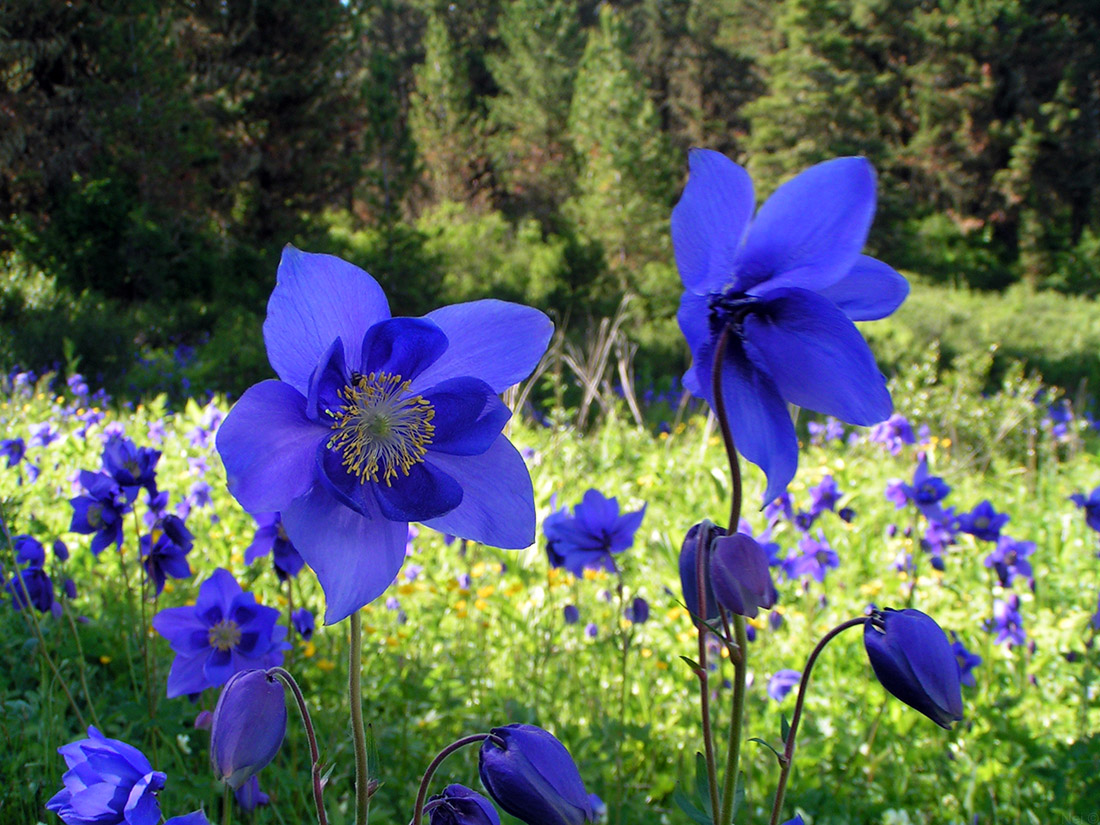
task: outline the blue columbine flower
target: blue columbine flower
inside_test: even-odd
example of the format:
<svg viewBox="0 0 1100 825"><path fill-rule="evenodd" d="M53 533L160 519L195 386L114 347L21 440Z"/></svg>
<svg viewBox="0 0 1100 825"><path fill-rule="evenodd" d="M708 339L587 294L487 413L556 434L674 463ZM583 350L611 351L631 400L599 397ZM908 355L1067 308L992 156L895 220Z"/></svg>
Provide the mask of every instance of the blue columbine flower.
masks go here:
<svg viewBox="0 0 1100 825"><path fill-rule="evenodd" d="M875 209L875 176L869 163L863 158L841 158L814 166L779 188L753 217L754 195L748 172L717 152L694 149L690 155L690 179L672 215L672 237L677 265L685 289L677 317L695 361L683 380L686 388L713 404L711 375L715 349L723 329L729 329L727 348L722 357L723 394L735 444L748 460L763 468L768 478L765 503L783 491L796 472L798 456L797 438L787 407L788 402L856 424L870 425L889 417L893 402L867 345L852 321L880 319L895 311L908 293L908 282L888 265L861 254Z"/></svg>
<svg viewBox="0 0 1100 825"><path fill-rule="evenodd" d="M835 511L837 503L843 494L840 490L834 478L827 473L818 485L810 488L811 504L810 516L815 518L826 510Z"/></svg>
<svg viewBox="0 0 1100 825"><path fill-rule="evenodd" d="M283 683L277 677L258 668L235 673L225 685L220 694L212 717L210 755L215 777L236 790L271 762L281 747L286 732L287 714Z"/></svg>
<svg viewBox="0 0 1100 825"><path fill-rule="evenodd" d="M939 504L950 492L950 488L941 477L931 475L928 468L927 456L922 455L914 474L912 484L900 484L906 500L911 501L928 519L943 519L943 511Z"/></svg>
<svg viewBox="0 0 1100 825"><path fill-rule="evenodd" d="M422 811L429 816L430 825L500 825L499 816L490 801L480 794L464 786L457 784L452 784L445 787L442 792L429 798Z"/></svg>
<svg viewBox="0 0 1100 825"><path fill-rule="evenodd" d="M781 566L787 579L792 581L807 575L819 582L823 582L828 569L836 569L839 565L839 557L819 528L816 538L806 535L799 541L797 554L793 549Z"/></svg>
<svg viewBox="0 0 1100 825"><path fill-rule="evenodd" d="M201 586L195 605L162 610L151 620L155 630L168 640L176 655L168 676L167 693L169 697L198 693L206 688L224 684L234 673L249 669L265 669L282 663L283 651L291 646L283 640L288 629L277 625L279 610L257 604L253 595L243 591L230 572L219 567Z"/></svg>
<svg viewBox="0 0 1100 825"><path fill-rule="evenodd" d="M501 432L511 413L496 396L530 373L546 348L553 324L537 310L491 299L441 308L421 318L392 318L382 289L366 272L338 258L285 248L263 330L270 362L281 380L264 381L248 389L219 427L217 442L232 493L249 512L280 512L288 537L318 577L327 598L326 622L336 622L379 596L395 578L404 559L409 522L421 522L434 529L499 547L523 548L534 541L534 500L529 474L521 456Z"/></svg>
<svg viewBox="0 0 1100 825"><path fill-rule="evenodd" d="M1036 546L1034 542L1018 541L1005 534L998 536L996 549L985 558L984 563L986 567L994 569L997 574L1002 586L1006 587L1010 585L1016 576L1022 577L1030 583L1034 582L1031 564L1027 561L1027 557L1034 553Z"/></svg>
<svg viewBox="0 0 1100 825"><path fill-rule="evenodd" d="M868 436L870 441L883 444L892 455L899 455L905 445L917 443L909 420L899 413L895 413L886 420L874 426Z"/></svg>
<svg viewBox="0 0 1100 825"><path fill-rule="evenodd" d="M584 494L582 502L574 507L572 516L565 510L555 512L544 520L543 530L547 540L547 554L552 567L564 567L580 578L585 569L603 569L613 573L617 569L612 556L629 548L645 514L645 504L640 510L620 515L617 499L604 497L598 490L590 489Z"/></svg>
<svg viewBox="0 0 1100 825"><path fill-rule="evenodd" d="M953 630L951 634L952 642L952 650L958 663L960 684L973 687L976 683L972 670L983 662L982 657L969 651Z"/></svg>
<svg viewBox="0 0 1100 825"><path fill-rule="evenodd" d="M776 702L781 702L801 680L801 672L791 669L781 669L774 674L769 680L766 690L768 696Z"/></svg>
<svg viewBox="0 0 1100 825"><path fill-rule="evenodd" d="M6 465L9 469L15 467L22 461L25 456L26 450L26 444L22 438L18 437L0 441L0 457L6 458Z"/></svg>
<svg viewBox="0 0 1100 825"><path fill-rule="evenodd" d="M64 787L46 803L46 808L54 812L68 825L112 825L117 822L132 825L158 825L161 815L156 795L165 785L167 775L153 769L147 758L135 748L121 741L104 737L95 727L88 727L88 737L58 748L68 769L62 778Z"/></svg>
<svg viewBox="0 0 1100 825"><path fill-rule="evenodd" d="M91 544L91 551L95 556L111 543L121 547L123 532L123 516L130 511L130 506L116 481L106 473L98 473L82 470L79 475L80 484L86 494L70 499L74 511L69 530L81 534L94 534Z"/></svg>
<svg viewBox="0 0 1100 825"><path fill-rule="evenodd" d="M302 607L294 611L291 616L291 621L294 628L304 641L310 641L315 631L315 618L312 612L306 608Z"/></svg>
<svg viewBox="0 0 1100 825"><path fill-rule="evenodd" d="M959 532L970 534L981 540L994 542L998 541L1001 529L1010 519L1010 515L997 513L989 500L984 500L970 512L957 515L956 526Z"/></svg>
<svg viewBox="0 0 1100 825"><path fill-rule="evenodd" d="M186 557L193 545L193 536L180 519L172 515L168 515L158 522L151 533L140 537L139 546L143 566L150 579L154 584L156 596L162 593L167 576L177 579L190 578L192 572Z"/></svg>
<svg viewBox="0 0 1100 825"><path fill-rule="evenodd" d="M755 618L760 608L769 609L777 602L778 596L772 581L766 552L752 537L743 533L716 538L712 547L710 565L711 584L719 605L735 614Z"/></svg>
<svg viewBox="0 0 1100 825"><path fill-rule="evenodd" d="M109 439L104 448L103 455L104 471L114 479L129 502L133 502L141 489L146 489L151 497L156 497L158 492L156 485L156 465L161 455L160 451L138 446L128 438L117 437Z"/></svg>
<svg viewBox="0 0 1100 825"><path fill-rule="evenodd" d="M285 581L296 576L304 565L304 561L287 536L279 513L257 513L252 515L258 526L252 541L244 555L245 563L250 565L258 558L270 552L277 577L280 581Z"/></svg>
<svg viewBox="0 0 1100 825"><path fill-rule="evenodd" d="M875 675L886 690L942 727L949 729L952 723L963 718L963 710L958 665L952 647L943 631L931 617L916 609L893 610L873 611L864 625L864 645Z"/></svg>
<svg viewBox="0 0 1100 825"><path fill-rule="evenodd" d="M1086 522L1090 528L1100 533L1100 487L1095 487L1087 498L1081 493L1076 493L1069 496L1069 500L1073 501L1078 507L1085 509Z"/></svg>
<svg viewBox="0 0 1100 825"><path fill-rule="evenodd" d="M995 640L996 644L1006 643L1009 647L1025 644L1026 640L1026 633L1022 625L1022 618L1019 612L1019 599L1017 595L1011 594L1005 599L995 599L993 607L993 618L986 622L986 629L997 634Z"/></svg>
<svg viewBox="0 0 1100 825"><path fill-rule="evenodd" d="M479 774L484 785L498 805L507 812L529 825L579 825L595 820L591 802L576 765L565 746L547 731L529 724L512 724L490 730L494 738L483 740L479 754Z"/></svg>

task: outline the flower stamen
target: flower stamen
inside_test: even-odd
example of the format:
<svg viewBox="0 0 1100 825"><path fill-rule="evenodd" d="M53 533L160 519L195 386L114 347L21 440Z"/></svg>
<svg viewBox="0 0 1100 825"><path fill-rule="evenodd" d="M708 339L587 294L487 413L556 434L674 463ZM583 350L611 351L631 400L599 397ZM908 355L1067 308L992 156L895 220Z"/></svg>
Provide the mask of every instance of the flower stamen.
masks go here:
<svg viewBox="0 0 1100 825"><path fill-rule="evenodd" d="M325 446L340 451L345 470L359 477L361 483L382 481L390 486L399 473L407 477L412 467L422 461L433 438L435 429L432 423L436 410L420 395L409 395L410 382L397 375L381 372L372 372L366 375L354 373L350 383L337 393L344 405L328 414L334 419L331 428L334 432Z"/></svg>
<svg viewBox="0 0 1100 825"><path fill-rule="evenodd" d="M228 619L223 619L208 629L208 641L210 646L221 651L228 651L239 645L242 637L241 629L235 621Z"/></svg>

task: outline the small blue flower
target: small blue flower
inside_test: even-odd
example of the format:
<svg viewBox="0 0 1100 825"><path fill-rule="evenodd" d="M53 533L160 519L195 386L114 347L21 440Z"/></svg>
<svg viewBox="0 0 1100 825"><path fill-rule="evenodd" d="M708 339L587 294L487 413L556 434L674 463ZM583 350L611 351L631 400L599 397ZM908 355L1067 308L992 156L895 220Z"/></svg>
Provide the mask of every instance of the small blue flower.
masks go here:
<svg viewBox="0 0 1100 825"><path fill-rule="evenodd" d="M751 537L742 533L715 539L712 549L710 565L711 583L719 604L727 610L738 615L755 618L760 608L769 609L779 600L770 575L767 555L761 546Z"/></svg>
<svg viewBox="0 0 1100 825"><path fill-rule="evenodd" d="M998 514L989 500L984 500L969 513L960 514L957 518L957 528L959 532L970 534L981 540L995 542L999 539L1001 529L1011 518L1006 514Z"/></svg>
<svg viewBox="0 0 1100 825"><path fill-rule="evenodd" d="M1026 633L1022 625L1022 618L1019 612L1019 597L1012 593L1005 599L995 599L993 607L993 618L986 623L986 629L997 633L995 644L1007 644L1010 648L1015 645L1022 645L1027 641Z"/></svg>
<svg viewBox="0 0 1100 825"><path fill-rule="evenodd" d="M17 437L0 441L0 455L6 459L6 465L8 469L16 467L25 457L26 445L22 438Z"/></svg>
<svg viewBox="0 0 1100 825"><path fill-rule="evenodd" d="M167 576L177 579L190 578L192 571L186 557L193 545L193 536L180 519L172 515L168 515L155 525L151 534L140 536L139 547L145 571L154 584L156 596L162 593Z"/></svg>
<svg viewBox="0 0 1100 825"><path fill-rule="evenodd" d="M283 651L291 646L284 641L288 629L277 625L279 610L257 604L253 595L243 591L228 570L219 568L201 585L195 605L161 610L151 621L155 630L168 640L176 655L168 676L167 697L198 693L206 688L224 684L234 673L250 669L265 669L282 663Z"/></svg>
<svg viewBox="0 0 1100 825"><path fill-rule="evenodd" d="M258 777L253 775L239 787L234 790L234 798L244 811L251 812L256 808L270 803L270 797L260 789Z"/></svg>
<svg viewBox="0 0 1100 825"><path fill-rule="evenodd" d="M128 438L116 437L110 439L104 447L103 462L105 472L111 476L119 486L128 501L132 503L141 489L146 489L153 498L159 494L156 485L156 465L161 455L159 451L143 447L139 448Z"/></svg>
<svg viewBox="0 0 1100 825"><path fill-rule="evenodd" d="M65 787L46 802L46 808L54 812L68 825L157 825L162 815L155 795L165 786L166 774L153 770L148 760L141 752L126 743L105 737L94 727L88 727L88 737L58 748L68 769L61 779Z"/></svg>
<svg viewBox="0 0 1100 825"><path fill-rule="evenodd" d="M843 494L839 489L835 479L827 473L818 485L810 488L811 504L811 514L815 517L826 510L835 511L837 502Z"/></svg>
<svg viewBox="0 0 1100 825"><path fill-rule="evenodd" d="M1100 487L1095 487L1087 498L1081 493L1076 493L1069 496L1069 500L1073 501L1079 508L1083 508L1085 511L1086 522L1090 528L1100 533ZM9 460L9 466L11 466L10 459Z"/></svg>
<svg viewBox="0 0 1100 825"><path fill-rule="evenodd" d="M445 787L442 792L429 798L424 808L424 813L428 814L430 825L500 825L499 816L491 802L483 796L464 786L457 784L452 784Z"/></svg>
<svg viewBox="0 0 1100 825"><path fill-rule="evenodd" d="M767 687L767 695L773 700L780 703L801 680L801 672L791 669L781 669L774 674L769 680Z"/></svg>
<svg viewBox="0 0 1100 825"><path fill-rule="evenodd" d="M1034 542L1018 541L1002 533L997 540L997 548L984 559L985 567L994 569L997 574L1002 586L1008 587L1017 575L1031 582L1034 581L1032 568L1026 558L1035 552L1036 546Z"/></svg>
<svg viewBox="0 0 1100 825"><path fill-rule="evenodd" d="M591 802L577 767L565 746L548 732L533 725L514 724L490 730L495 739L484 739L479 754L479 773L483 784L500 807L529 825L579 825L595 820Z"/></svg>
<svg viewBox="0 0 1100 825"><path fill-rule="evenodd" d="M856 424L870 425L889 417L893 402L867 345L852 321L880 319L895 311L908 293L908 284L896 271L880 261L861 255L875 208L875 178L870 164L863 158L842 158L818 164L781 186L754 215L753 185L745 170L717 152L694 149L689 156L691 177L672 215L672 237L677 265L685 290L677 316L695 362L684 378L684 386L713 405L711 374L715 348L724 328L729 330L727 349L722 358L723 393L735 444L748 460L763 468L768 478L765 503L781 493L795 474L798 456L797 438L787 407L788 402Z"/></svg>
<svg viewBox="0 0 1100 825"><path fill-rule="evenodd" d="M82 470L79 475L80 484L86 494L69 500L74 510L69 531L82 534L93 534L91 549L94 556L111 544L122 546L123 518L131 509L119 486L110 475Z"/></svg>
<svg viewBox="0 0 1100 825"><path fill-rule="evenodd" d="M724 529L707 520L693 526L688 532L683 542L679 558L679 572L681 583L681 590L685 604L694 621L698 618L708 621L718 617L718 609L711 580L711 571L709 559L715 540L726 534ZM705 615L700 617L698 589L697 550L700 546L700 531L703 531L701 546L704 552L703 573L704 585L706 590Z"/></svg>
<svg viewBox="0 0 1100 825"><path fill-rule="evenodd" d="M585 569L617 571L613 556L631 547L646 510L644 505L640 510L620 515L617 499L604 497L598 490L590 489L584 494L582 502L574 507L572 516L565 510L554 512L543 521L543 531L547 540L547 553L552 567L564 567L578 577L582 576Z"/></svg>
<svg viewBox="0 0 1100 825"><path fill-rule="evenodd" d="M580 616L578 606L570 604L565 606L563 609L563 616L565 623L570 625L575 624L579 621Z"/></svg>
<svg viewBox="0 0 1100 825"><path fill-rule="evenodd" d="M955 656L959 669L959 676L961 684L971 687L976 685L972 670L983 662L982 657L968 650L955 632L952 630L952 650Z"/></svg>
<svg viewBox="0 0 1100 825"><path fill-rule="evenodd" d="M291 620L294 628L304 641L310 641L315 631L315 618L312 612L303 607L296 610L292 613Z"/></svg>
<svg viewBox="0 0 1100 825"><path fill-rule="evenodd" d="M914 474L912 485L902 484L901 488L907 500L912 502L928 519L942 519L943 512L939 504L950 492L950 488L942 478L929 474L927 457L922 455Z"/></svg>
<svg viewBox="0 0 1100 825"><path fill-rule="evenodd" d="M875 675L886 690L942 727L949 729L952 723L963 718L963 712L958 663L945 633L933 619L920 611L912 609L887 611L874 610L864 625L864 645Z"/></svg>
<svg viewBox="0 0 1100 825"><path fill-rule="evenodd" d="M12 579L6 582L5 588L11 596L13 608L17 610L23 609L28 603L41 613L49 612L54 604L54 594L52 580L40 566L31 565L16 572Z"/></svg>
<svg viewBox="0 0 1100 825"><path fill-rule="evenodd" d="M305 563L301 556L290 541L283 526L279 513L257 513L252 515L258 525L252 541L244 555L245 564L251 564L258 558L271 552L276 576L281 582L297 576Z"/></svg>
<svg viewBox="0 0 1100 825"><path fill-rule="evenodd" d="M637 624L642 624L649 620L650 610L648 602L643 598L639 596L634 598L630 605L625 609L625 616L630 623Z"/></svg>
<svg viewBox="0 0 1100 825"><path fill-rule="evenodd" d="M782 564L783 572L787 579L792 581L807 575L819 582L824 582L827 570L837 568L839 564L839 557L829 543L820 528L817 532L817 538L807 535L800 539L797 554L793 550Z"/></svg>
<svg viewBox="0 0 1100 825"><path fill-rule="evenodd" d="M280 380L263 381L247 390L218 429L217 442L232 493L249 512L280 512L288 537L318 577L327 599L326 622L337 622L379 596L395 578L404 560L409 522L421 522L434 529L499 547L523 548L534 540L534 501L528 468L501 430L511 414L497 395L529 374L546 348L553 324L538 310L490 299L438 309L421 318L392 318L382 288L365 272L335 256L305 254L289 246L284 251L264 328L267 353Z"/></svg>
<svg viewBox="0 0 1100 825"><path fill-rule="evenodd" d="M875 425L871 430L868 436L870 441L883 444L893 456L899 455L905 445L910 445L916 443L916 439L909 421L901 413L894 413L887 420Z"/></svg>

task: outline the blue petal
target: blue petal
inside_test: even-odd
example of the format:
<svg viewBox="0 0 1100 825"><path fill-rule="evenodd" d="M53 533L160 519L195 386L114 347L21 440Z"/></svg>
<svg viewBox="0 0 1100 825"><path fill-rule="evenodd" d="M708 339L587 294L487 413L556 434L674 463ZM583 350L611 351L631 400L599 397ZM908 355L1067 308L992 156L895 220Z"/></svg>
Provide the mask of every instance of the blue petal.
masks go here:
<svg viewBox="0 0 1100 825"><path fill-rule="evenodd" d="M432 454L432 462L458 482L464 491L461 504L444 516L423 522L429 527L440 532L501 548L520 549L533 544L535 536L535 513L531 480L522 457L502 434L489 450L478 456L451 456L443 454Z"/></svg>
<svg viewBox="0 0 1100 825"><path fill-rule="evenodd" d="M708 385L710 371L709 360L702 358L701 353L706 346L713 343L709 325L708 297L686 292L681 296L681 302L677 315L677 320L694 359L694 363L684 376L684 387L695 396L710 399L710 390ZM701 364L705 365L701 373L698 368Z"/></svg>
<svg viewBox="0 0 1100 825"><path fill-rule="evenodd" d="M203 654L189 657L181 655L176 656L171 666L167 681L167 698L173 698L179 696L199 693L208 687L212 686L205 676L204 666L208 654Z"/></svg>
<svg viewBox="0 0 1100 825"><path fill-rule="evenodd" d="M833 302L853 321L867 321L885 318L894 312L908 296L909 286L907 280L890 266L873 258L861 255L850 271L838 281L823 289L817 290L819 294Z"/></svg>
<svg viewBox="0 0 1100 825"><path fill-rule="evenodd" d="M671 230L676 262L683 284L688 291L700 294L721 290L732 279L734 261L754 208L753 185L747 171L721 154L710 150L693 149L689 155L690 176L681 198L672 212Z"/></svg>
<svg viewBox="0 0 1100 825"><path fill-rule="evenodd" d="M408 525L383 518L379 510L373 509L367 518L342 505L319 484L310 493L294 502L282 512L283 524L289 538L307 564L315 571L326 597L325 622L331 624L341 620L381 595L396 577L404 560Z"/></svg>
<svg viewBox="0 0 1100 825"><path fill-rule="evenodd" d="M349 386L349 372L346 366L342 339L338 338L331 343L309 379L306 408L306 415L314 422L331 422L332 418L326 418L326 412L340 410L346 403L339 393Z"/></svg>
<svg viewBox="0 0 1100 825"><path fill-rule="evenodd" d="M455 455L478 455L490 448L511 416L511 412L487 383L477 378L461 377L444 381L422 395L432 405L435 414L432 421L435 430L428 450Z"/></svg>
<svg viewBox="0 0 1100 825"><path fill-rule="evenodd" d="M408 475L400 475L389 484L377 483L372 485L382 515L391 521L408 522L425 522L429 519L444 515L457 507L463 499L463 489L455 479L429 462L420 462L410 468Z"/></svg>
<svg viewBox="0 0 1100 825"><path fill-rule="evenodd" d="M310 421L306 415L306 398L293 387L280 381L268 380L249 388L226 416L217 433L216 444L226 470L229 489L245 509L251 511L277 511L307 491L312 484L317 446L329 433L328 428Z"/></svg>
<svg viewBox="0 0 1100 825"><path fill-rule="evenodd" d="M770 293L757 312L745 319L745 337L759 353L783 398L792 403L858 425L870 425L886 419L892 413L892 402L884 380L864 339L851 321L829 300L807 290L781 289Z"/></svg>
<svg viewBox="0 0 1100 825"><path fill-rule="evenodd" d="M499 393L529 376L542 357L553 331L553 323L541 312L529 307L497 300L482 300L444 307L427 314L425 318L435 323L447 336L449 346L442 356L413 383L413 392L419 392L451 377L469 376L482 379Z"/></svg>
<svg viewBox="0 0 1100 825"><path fill-rule="evenodd" d="M209 649L209 642L207 638L208 627L196 618L194 607L163 608L152 619L152 626L160 635L168 641L173 651L184 656L199 654Z"/></svg>
<svg viewBox="0 0 1100 825"><path fill-rule="evenodd" d="M735 446L744 457L762 469L767 477L767 486L763 498L764 503L772 501L784 492L797 471L798 447L794 427L786 404L775 383L761 365L750 360L741 341L730 335L726 356L722 360L722 392ZM712 368L705 371L705 398L711 395L710 383ZM706 347L703 352L707 364L712 356L711 347ZM697 365L697 375L703 380L701 365Z"/></svg>
<svg viewBox="0 0 1100 825"><path fill-rule="evenodd" d="M924 690L937 707L956 719L960 719L963 714L961 691L957 667L948 667L954 658L954 653L946 634L932 618L915 609L906 609L890 616L888 640L893 642L895 654L904 656Z"/></svg>
<svg viewBox="0 0 1100 825"><path fill-rule="evenodd" d="M851 157L832 160L811 167L780 187L763 205L751 225L737 261L737 289L758 294L777 287L790 286L819 290L836 282L851 269L864 246L875 208L875 181L873 169L865 158Z"/></svg>
<svg viewBox="0 0 1100 825"><path fill-rule="evenodd" d="M324 353L337 337L343 339L347 363L358 368L361 342L367 330L377 322L390 317L387 300L379 284L362 269L331 255L304 253L289 245L284 248L278 271L278 281L269 301L263 332L269 360L279 377L305 395L311 374Z"/></svg>
<svg viewBox="0 0 1100 825"><path fill-rule="evenodd" d="M413 380L440 357L448 347L448 337L431 321L413 318L395 318L380 322L371 327L363 339L360 371L365 373L380 372L399 376L405 380Z"/></svg>

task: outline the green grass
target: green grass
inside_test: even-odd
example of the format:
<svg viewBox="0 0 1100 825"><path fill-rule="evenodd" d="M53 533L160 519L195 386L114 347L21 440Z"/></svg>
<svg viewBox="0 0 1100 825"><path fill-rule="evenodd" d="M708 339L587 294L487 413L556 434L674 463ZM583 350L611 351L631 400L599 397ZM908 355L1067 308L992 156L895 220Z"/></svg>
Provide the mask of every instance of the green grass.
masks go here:
<svg viewBox="0 0 1100 825"><path fill-rule="evenodd" d="M696 655L690 621L678 603L677 555L684 532L702 518L725 521L730 483L720 444L702 417L691 418L667 435L655 435L613 412L589 433L514 423L512 442L535 451L529 460L540 518L594 486L629 508L649 505L634 547L622 555L622 604L613 578L602 575L578 581L548 570L542 544L519 552L453 544L424 528L412 544L423 574L394 588L400 612L377 601L364 613L363 692L381 786L371 811L374 822L407 823L419 774L438 750L461 735L512 722L534 722L554 732L571 751L589 788L608 804L610 823L688 822L670 799L677 781L690 781L700 740L695 679L679 657ZM1049 823L1099 810L1095 651L1084 649L1100 582L1097 538L1067 496L1100 484L1095 438L1076 430L1055 440L1022 377L985 399L972 390L982 374L937 375L928 363L894 383L898 408L932 427L931 467L954 488L946 503L967 511L986 497L1013 517L1005 532L1035 542L1036 592L1017 585L1025 627L1036 649L995 647L982 626L1000 592L982 561L991 548L964 536L949 553L942 575L922 560L913 601L985 658L974 688L964 688L966 720L949 733L885 694L872 675L857 631L843 634L825 651L814 676L784 817L800 807L813 824L885 822L942 823ZM221 798L207 763L208 734L193 728L194 715L217 699L207 690L196 703L163 696L171 654L164 639L141 632L133 521L121 555L113 548L92 559L86 537L68 533L73 472L99 468L104 427L118 422L137 443L147 446L149 421L166 422L158 479L174 506L201 477L213 487L213 506L191 512L193 580L175 581L144 614L193 601L199 582L218 566L226 567L266 605L323 608L323 595L307 569L288 590L279 586L268 560L242 564L254 524L225 490L223 471L212 446L196 447L186 437L204 417L197 403L170 415L161 401L116 410L81 436L64 400L40 391L0 398L0 438L29 437L28 425L53 419L65 437L27 455L43 471L35 483L19 482L20 471L0 468L0 496L11 532L67 541L73 556L51 572L75 580L79 597L66 607L80 622L41 616L47 650L85 716L94 708L106 735L134 743L170 775L160 803L167 817L204 807L213 821ZM805 509L809 487L831 473L857 515L850 525L827 512L818 523L842 560L822 584L779 583L783 626L773 631L763 621L750 648L747 735L779 745L780 714L790 714L794 696L775 704L764 693L768 678L781 667L801 668L817 637L868 606L904 606L912 581L889 566L912 542L903 533L916 519L883 498L887 479L911 477L918 447L909 445L897 457L865 439L856 444L805 445L791 495ZM0 742L0 821L55 821L42 806L59 788L64 765L55 748L82 735L75 714L39 652L24 615L0 605ZM296 639L286 663L308 696L330 777L325 795L334 825L351 819L353 763L345 697L348 625L318 628L312 644ZM308 750L293 710L288 741L259 779L273 803L252 815L256 823L298 823L310 820ZM766 822L777 770L769 750L748 742L742 761L747 777L747 805L739 822ZM433 788L455 781L479 788L473 750L449 758ZM761 474L746 468L746 515L756 531L763 529ZM634 627L619 617L636 593L652 605L651 621ZM715 704L720 741L728 719L730 691L719 687ZM774 537L787 550L799 536L785 523ZM565 626L562 607L578 604L582 621ZM201 456L210 466L202 477L187 462ZM599 627L595 639L584 634L588 621Z"/></svg>

